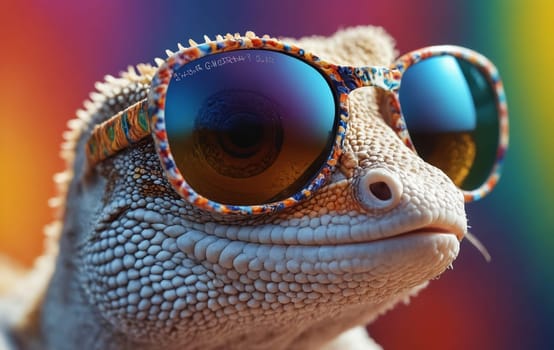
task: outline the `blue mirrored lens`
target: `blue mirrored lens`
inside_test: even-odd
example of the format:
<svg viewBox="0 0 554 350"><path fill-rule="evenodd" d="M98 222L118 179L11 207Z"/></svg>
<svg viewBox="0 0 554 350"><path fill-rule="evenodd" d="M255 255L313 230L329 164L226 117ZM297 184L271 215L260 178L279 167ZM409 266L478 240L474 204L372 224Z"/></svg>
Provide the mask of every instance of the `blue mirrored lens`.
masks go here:
<svg viewBox="0 0 554 350"><path fill-rule="evenodd" d="M441 56L427 59L412 66L403 74L399 96L402 110L411 138L418 153L423 159L444 171L456 185L465 190L473 190L482 185L490 175L495 162L499 139L499 122L495 91L482 71L476 66L465 60L449 56Z"/></svg>
<svg viewBox="0 0 554 350"><path fill-rule="evenodd" d="M172 153L179 168L187 182L200 194L210 199L221 203L239 205L261 204L284 199L298 192L317 175L331 152L335 134L337 108L333 91L328 81L316 68L301 60L283 53L251 49L209 55L185 65L175 72L167 90L165 115L167 132Z"/></svg>

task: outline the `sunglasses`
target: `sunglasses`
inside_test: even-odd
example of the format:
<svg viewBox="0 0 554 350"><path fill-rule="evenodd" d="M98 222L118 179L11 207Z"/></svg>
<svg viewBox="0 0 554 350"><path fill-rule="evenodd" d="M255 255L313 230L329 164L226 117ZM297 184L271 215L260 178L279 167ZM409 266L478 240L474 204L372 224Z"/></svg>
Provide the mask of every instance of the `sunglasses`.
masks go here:
<svg viewBox="0 0 554 350"><path fill-rule="evenodd" d="M95 127L86 147L87 156L91 167L121 150L151 135L167 179L181 196L196 207L221 213L260 214L287 208L309 197L322 186L338 162L349 121L347 101L349 93L358 88L372 86L385 90L387 123L405 144L427 162L441 169L463 191L466 202L479 199L492 190L499 177L503 158L508 142L508 124L507 107L502 83L496 68L485 57L469 49L453 46L434 46L405 54L389 67L354 67L331 64L300 48L266 36L260 38L248 32L245 37L228 35L202 44L191 42L192 46L170 55L153 76L149 96Z"/></svg>

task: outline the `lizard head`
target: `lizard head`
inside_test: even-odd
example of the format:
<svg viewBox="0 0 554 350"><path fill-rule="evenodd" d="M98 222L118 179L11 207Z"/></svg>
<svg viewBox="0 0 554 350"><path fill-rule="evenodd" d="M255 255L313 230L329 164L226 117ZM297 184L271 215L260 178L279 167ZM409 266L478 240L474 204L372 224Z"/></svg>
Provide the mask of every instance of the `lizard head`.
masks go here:
<svg viewBox="0 0 554 350"><path fill-rule="evenodd" d="M442 273L456 258L466 227L463 195L442 171L428 164L407 148L385 121L387 117L379 107L385 97L374 88L361 88L349 95L350 124L346 134L343 153L327 184L307 200L280 212L254 217L227 217L196 208L179 196L165 178L151 138L147 138L88 169L84 148L94 126L146 96L154 68L143 65L124 73L119 78L107 77L73 125L68 149L75 150L74 158L69 156L73 177L67 189L65 212L57 268L48 291L43 317L46 329L58 329L64 312L87 312L80 328L62 335L65 341L72 337L81 344L87 343L86 324L96 324L103 330L94 334L92 342L109 339L112 344L140 345L171 349L187 345L193 348L246 348L255 344L260 348L280 348L294 345L303 348L323 343L354 326L368 322ZM310 37L297 40L287 40L331 62L353 65L388 65L395 57L393 40L379 28L360 27L341 31L330 37Z"/></svg>

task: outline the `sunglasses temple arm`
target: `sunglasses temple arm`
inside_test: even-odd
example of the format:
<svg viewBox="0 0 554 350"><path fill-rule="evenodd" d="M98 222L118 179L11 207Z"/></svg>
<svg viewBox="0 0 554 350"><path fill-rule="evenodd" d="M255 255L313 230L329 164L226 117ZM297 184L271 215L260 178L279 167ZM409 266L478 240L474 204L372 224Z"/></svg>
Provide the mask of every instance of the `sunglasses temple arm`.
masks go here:
<svg viewBox="0 0 554 350"><path fill-rule="evenodd" d="M131 106L113 116L95 127L85 147L89 166L93 166L99 162L109 157L146 137L151 134L148 113L148 103L146 98Z"/></svg>

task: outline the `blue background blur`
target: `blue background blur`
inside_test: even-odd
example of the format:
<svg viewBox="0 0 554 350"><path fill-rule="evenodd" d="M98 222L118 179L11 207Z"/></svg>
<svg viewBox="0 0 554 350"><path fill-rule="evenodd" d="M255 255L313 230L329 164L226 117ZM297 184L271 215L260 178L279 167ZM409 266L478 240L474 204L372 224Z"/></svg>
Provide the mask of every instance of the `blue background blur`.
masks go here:
<svg viewBox="0 0 554 350"><path fill-rule="evenodd" d="M329 35L339 28L363 24L381 25L395 37L400 52L434 44L457 44L477 50L495 62L504 78L511 115L511 143L502 180L494 192L483 200L468 206L471 231L481 239L493 256L492 263L486 263L474 248L465 242L454 269L435 282L407 307L401 305L369 327L374 338L388 349L553 349L554 313L554 212L552 208L554 195L554 120L551 109L554 53L554 3L548 0L510 1L442 1L421 0L367 1L362 0L320 1L86 1L8 0L0 5L0 40L2 47L0 58L0 217L0 250L27 264L42 250L41 229L53 217L45 202L55 193L50 176L65 167L57 155L65 125L93 88L94 83L108 73L115 75L130 64L153 61L156 56L162 57L166 48L175 49L178 41L185 43L189 37L200 41L203 34L254 31L278 36Z"/></svg>

